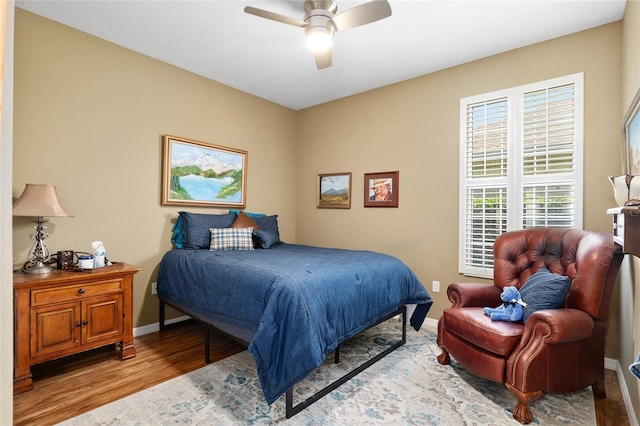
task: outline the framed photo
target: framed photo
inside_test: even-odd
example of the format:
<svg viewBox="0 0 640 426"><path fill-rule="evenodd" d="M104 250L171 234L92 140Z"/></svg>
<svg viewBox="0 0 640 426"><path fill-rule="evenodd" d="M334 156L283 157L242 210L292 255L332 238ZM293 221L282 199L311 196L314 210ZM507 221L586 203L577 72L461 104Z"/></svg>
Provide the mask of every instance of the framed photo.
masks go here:
<svg viewBox="0 0 640 426"><path fill-rule="evenodd" d="M246 195L247 151L219 146L207 143L165 134L163 152L162 193L162 205L199 206L244 208L246 204Z"/></svg>
<svg viewBox="0 0 640 426"><path fill-rule="evenodd" d="M640 116L639 112L640 106L640 89L634 98L628 111L624 119L624 129L625 141L624 148L626 163L626 175L640 175Z"/></svg>
<svg viewBox="0 0 640 426"><path fill-rule="evenodd" d="M369 173L364 174L364 207L398 207L399 197L399 171L391 172Z"/></svg>
<svg viewBox="0 0 640 426"><path fill-rule="evenodd" d="M351 173L318 174L317 181L317 208L335 208L350 209L351 205Z"/></svg>

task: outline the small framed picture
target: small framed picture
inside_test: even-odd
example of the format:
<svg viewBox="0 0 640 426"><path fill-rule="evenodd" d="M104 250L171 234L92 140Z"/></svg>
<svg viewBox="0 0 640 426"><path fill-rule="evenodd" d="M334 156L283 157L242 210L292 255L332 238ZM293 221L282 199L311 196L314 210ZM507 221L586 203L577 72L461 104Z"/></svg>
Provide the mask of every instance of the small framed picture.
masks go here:
<svg viewBox="0 0 640 426"><path fill-rule="evenodd" d="M351 172L343 173L318 174L317 181L317 208L333 208L350 209L351 205Z"/></svg>
<svg viewBox="0 0 640 426"><path fill-rule="evenodd" d="M369 173L364 174L364 207L398 207L399 197L399 171L391 172Z"/></svg>

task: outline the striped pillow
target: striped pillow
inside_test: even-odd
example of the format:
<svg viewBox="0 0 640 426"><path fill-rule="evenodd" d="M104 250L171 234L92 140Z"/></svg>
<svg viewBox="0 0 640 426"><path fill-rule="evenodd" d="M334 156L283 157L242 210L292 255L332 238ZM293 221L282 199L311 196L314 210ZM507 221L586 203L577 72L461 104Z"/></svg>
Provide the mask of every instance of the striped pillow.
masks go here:
<svg viewBox="0 0 640 426"><path fill-rule="evenodd" d="M210 248L211 251L227 250L254 250L252 236L253 230L252 226L247 228L210 228L211 235Z"/></svg>

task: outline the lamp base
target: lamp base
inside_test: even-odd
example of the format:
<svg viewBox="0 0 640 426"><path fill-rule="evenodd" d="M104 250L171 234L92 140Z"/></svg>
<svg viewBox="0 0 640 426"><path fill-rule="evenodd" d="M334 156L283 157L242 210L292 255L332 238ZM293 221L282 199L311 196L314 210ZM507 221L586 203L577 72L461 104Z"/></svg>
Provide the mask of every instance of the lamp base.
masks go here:
<svg viewBox="0 0 640 426"><path fill-rule="evenodd" d="M26 262L23 266L22 271L27 274L47 274L53 271L54 268L45 264L41 262L32 263L34 262Z"/></svg>

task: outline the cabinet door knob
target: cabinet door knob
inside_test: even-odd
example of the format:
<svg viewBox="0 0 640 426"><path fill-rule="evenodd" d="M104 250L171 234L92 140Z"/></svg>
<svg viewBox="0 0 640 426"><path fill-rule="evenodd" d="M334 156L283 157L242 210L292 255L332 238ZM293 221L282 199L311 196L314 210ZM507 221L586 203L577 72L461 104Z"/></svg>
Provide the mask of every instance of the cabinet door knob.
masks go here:
<svg viewBox="0 0 640 426"><path fill-rule="evenodd" d="M80 327L82 324L79 320L75 325L76 327Z"/></svg>
<svg viewBox="0 0 640 426"><path fill-rule="evenodd" d="M78 288L78 293L80 294L84 294L86 290L84 288L80 288L79 290Z"/></svg>
<svg viewBox="0 0 640 426"><path fill-rule="evenodd" d="M82 325L85 325L85 327L88 323L87 319L86 321L85 319L82 323Z"/></svg>

